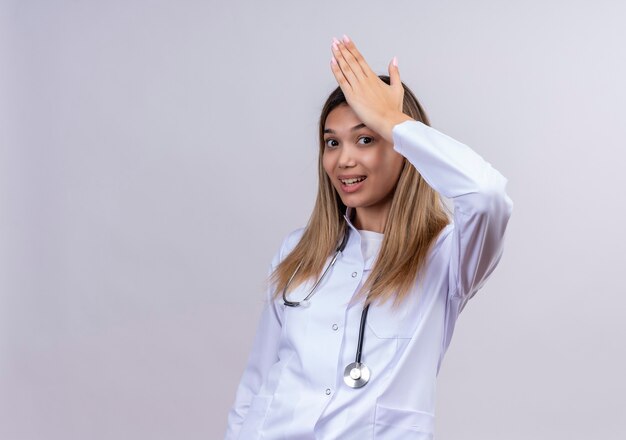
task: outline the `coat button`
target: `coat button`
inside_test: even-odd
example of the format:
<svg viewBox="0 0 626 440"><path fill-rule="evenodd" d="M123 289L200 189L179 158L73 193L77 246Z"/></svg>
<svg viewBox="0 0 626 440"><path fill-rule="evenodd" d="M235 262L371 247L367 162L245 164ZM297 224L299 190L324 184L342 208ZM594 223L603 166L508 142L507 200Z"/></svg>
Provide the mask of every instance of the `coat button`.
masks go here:
<svg viewBox="0 0 626 440"><path fill-rule="evenodd" d="M357 276L357 272L353 272L352 275L353 279L354 278Z"/></svg>
<svg viewBox="0 0 626 440"><path fill-rule="evenodd" d="M333 324L332 327L332 328L334 331L338 330L338 326L337 324Z"/></svg>
<svg viewBox="0 0 626 440"><path fill-rule="evenodd" d="M327 388L325 392L326 395L330 395L331 393L331 389L329 388Z"/></svg>

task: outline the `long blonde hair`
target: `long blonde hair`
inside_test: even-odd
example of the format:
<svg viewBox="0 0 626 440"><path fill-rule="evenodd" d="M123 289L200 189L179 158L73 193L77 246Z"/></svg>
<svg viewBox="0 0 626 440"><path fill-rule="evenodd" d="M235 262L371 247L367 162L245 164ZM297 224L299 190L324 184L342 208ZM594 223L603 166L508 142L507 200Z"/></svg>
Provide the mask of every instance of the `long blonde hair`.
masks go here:
<svg viewBox="0 0 626 440"><path fill-rule="evenodd" d="M393 297L393 306L397 307L408 294L424 268L429 250L439 234L450 221L449 212L436 191L430 187L410 162L404 157L404 164L395 188L391 206L383 233L384 236L378 256L366 281L353 300L356 301L364 297L366 304L376 301L383 303ZM341 88L337 87L329 96L323 107L319 121L318 193L313 211L300 240L291 252L286 256L269 276L269 282L275 286L274 298L278 298L296 269L300 265L298 272L289 286L289 291L310 279L319 277L329 256L333 254L339 240L345 232L346 224L345 216L346 208L324 169L322 160L324 149L324 129L327 116L335 107L347 103ZM428 118L415 96L403 82L404 89L403 112L426 125L430 125ZM390 85L388 75L379 75L380 79Z"/></svg>

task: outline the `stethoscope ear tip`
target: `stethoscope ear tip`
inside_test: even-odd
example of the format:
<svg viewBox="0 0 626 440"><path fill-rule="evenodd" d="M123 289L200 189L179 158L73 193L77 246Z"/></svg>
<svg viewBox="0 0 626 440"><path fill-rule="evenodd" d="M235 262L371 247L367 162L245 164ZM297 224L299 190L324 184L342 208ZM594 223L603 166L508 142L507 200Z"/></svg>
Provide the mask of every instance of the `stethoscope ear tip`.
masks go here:
<svg viewBox="0 0 626 440"><path fill-rule="evenodd" d="M302 300L304 301L300 301L300 304L299 302L300 307L306 308L310 307L310 301L308 300Z"/></svg>

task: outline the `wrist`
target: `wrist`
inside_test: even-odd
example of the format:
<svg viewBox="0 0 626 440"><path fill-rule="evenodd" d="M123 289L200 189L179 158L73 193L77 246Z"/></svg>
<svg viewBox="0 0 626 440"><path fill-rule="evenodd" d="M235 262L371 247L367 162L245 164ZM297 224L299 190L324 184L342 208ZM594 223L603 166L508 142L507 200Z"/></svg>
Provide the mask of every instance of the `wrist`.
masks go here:
<svg viewBox="0 0 626 440"><path fill-rule="evenodd" d="M395 126L406 121L415 119L406 114L398 111L388 115L384 119L382 130L381 134L384 138L390 142L393 142L393 136L392 131Z"/></svg>

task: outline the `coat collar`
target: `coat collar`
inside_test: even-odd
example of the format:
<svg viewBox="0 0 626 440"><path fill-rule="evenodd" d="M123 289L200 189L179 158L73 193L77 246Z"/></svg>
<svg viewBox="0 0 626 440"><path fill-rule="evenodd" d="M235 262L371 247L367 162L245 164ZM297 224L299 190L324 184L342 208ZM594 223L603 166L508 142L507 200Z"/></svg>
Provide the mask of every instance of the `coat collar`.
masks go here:
<svg viewBox="0 0 626 440"><path fill-rule="evenodd" d="M353 224L351 220L351 218L353 214L354 208L350 207L347 207L345 212L344 217L347 223L353 230L356 234L358 234L358 230L356 228Z"/></svg>
<svg viewBox="0 0 626 440"><path fill-rule="evenodd" d="M344 251L344 252L348 252L355 258L359 260L363 263L364 270L368 270L372 268L374 262L376 257L374 256L364 261L362 250L361 241L361 235L359 231L353 224L351 220L354 210L355 209L351 207L347 207L344 216L347 224L351 229L349 240Z"/></svg>

